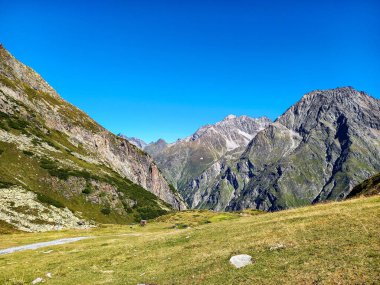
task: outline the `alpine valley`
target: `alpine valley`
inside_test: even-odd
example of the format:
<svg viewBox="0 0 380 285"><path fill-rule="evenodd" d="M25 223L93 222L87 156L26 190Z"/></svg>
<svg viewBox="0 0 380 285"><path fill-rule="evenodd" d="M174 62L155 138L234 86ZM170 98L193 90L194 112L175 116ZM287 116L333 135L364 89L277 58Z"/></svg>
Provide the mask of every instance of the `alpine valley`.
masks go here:
<svg viewBox="0 0 380 285"><path fill-rule="evenodd" d="M85 1L0 1L0 285L380 285L380 0L332 1Z"/></svg>
<svg viewBox="0 0 380 285"><path fill-rule="evenodd" d="M0 45L0 284L248 284L377 284L379 279L380 147L380 101L351 87L314 91L305 95L274 122L266 117L254 118L230 115L219 122L201 127L192 135L169 144L162 139L148 144L138 138L109 132L76 107L62 99L52 87L34 71L17 60Z"/></svg>
<svg viewBox="0 0 380 285"><path fill-rule="evenodd" d="M140 139L120 134L116 136L102 127L83 112L60 97L54 89L33 70L16 60L4 47L0 48L0 188L0 220L8 226L25 231L43 231L66 228L87 228L100 223L117 223L128 224L154 218L170 212L188 209L210 209L216 211L241 211L247 209L274 211L308 205L329 200L342 200L349 197L378 191L376 179L370 177L380 172L380 101L367 94L350 87L314 91L305 95L274 122L266 117L254 118L230 115L219 122L201 127L192 135L169 144L162 139L148 144ZM353 187L369 178L376 182L371 191L363 186Z"/></svg>

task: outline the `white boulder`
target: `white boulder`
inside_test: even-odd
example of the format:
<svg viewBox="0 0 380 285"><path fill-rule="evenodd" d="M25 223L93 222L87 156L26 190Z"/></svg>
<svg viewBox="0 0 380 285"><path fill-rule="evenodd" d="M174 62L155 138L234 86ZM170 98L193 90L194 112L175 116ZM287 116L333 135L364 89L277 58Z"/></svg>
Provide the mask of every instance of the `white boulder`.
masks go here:
<svg viewBox="0 0 380 285"><path fill-rule="evenodd" d="M250 255L244 254L239 254L241 255L236 255L231 257L230 259L230 263L236 267L236 268L240 268L250 264L252 264L252 258Z"/></svg>

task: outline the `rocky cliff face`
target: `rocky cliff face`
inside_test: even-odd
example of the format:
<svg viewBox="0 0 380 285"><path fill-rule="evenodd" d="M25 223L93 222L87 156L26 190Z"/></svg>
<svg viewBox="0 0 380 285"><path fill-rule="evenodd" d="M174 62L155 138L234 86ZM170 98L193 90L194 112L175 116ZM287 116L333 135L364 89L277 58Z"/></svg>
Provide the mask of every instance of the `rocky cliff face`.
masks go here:
<svg viewBox="0 0 380 285"><path fill-rule="evenodd" d="M230 115L223 120L213 125L207 125L200 128L193 135L168 145L163 139L144 148L155 160L158 165L163 171L168 180L175 185L183 196L190 207L198 207L202 200L201 196L204 195L205 188L219 175L224 166L226 161L237 158L243 151L249 142L257 133L265 128L271 121L265 117L255 119L245 116L238 117Z"/></svg>
<svg viewBox="0 0 380 285"><path fill-rule="evenodd" d="M184 209L185 205L178 194L173 191L153 161L151 157L124 139L116 136L100 126L80 110L65 101L56 93L52 87L35 72L15 59L8 51L1 47L0 52L0 109L1 113L0 134L1 153L0 178L8 183L26 186L37 193L40 187L48 186L54 188L51 192L60 199L70 200L71 196L91 202L97 200L102 207L114 208L119 215L124 215L127 208L130 213L138 214L135 209L144 206L159 209L168 209L169 205L176 209ZM88 186L92 193L82 198L80 189ZM146 194L144 188L164 201L164 202ZM143 196L149 197L150 202L145 205L143 201ZM74 189L68 189L71 182ZM29 171L34 173L35 178L28 177L33 175ZM27 164L33 168L26 169ZM140 206L135 206L138 200ZM67 190L59 193L63 188ZM145 210L140 209L140 214ZM16 157L20 157L18 162ZM46 189L46 194L50 195Z"/></svg>
<svg viewBox="0 0 380 285"><path fill-rule="evenodd" d="M304 205L332 199L344 199L357 183L380 171L380 101L350 87L330 90L318 90L307 94L273 123L264 130L258 133L238 160L224 167L219 178L212 182L212 186L207 189L209 195L203 199L203 207L219 209L237 210L247 208L254 208L272 211Z"/></svg>

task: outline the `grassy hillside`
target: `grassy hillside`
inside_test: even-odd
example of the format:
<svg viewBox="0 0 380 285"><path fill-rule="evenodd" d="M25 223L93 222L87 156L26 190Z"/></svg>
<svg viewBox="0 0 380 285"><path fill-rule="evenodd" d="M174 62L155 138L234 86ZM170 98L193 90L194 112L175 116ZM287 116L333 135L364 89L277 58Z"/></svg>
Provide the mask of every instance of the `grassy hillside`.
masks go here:
<svg viewBox="0 0 380 285"><path fill-rule="evenodd" d="M85 231L71 230L60 232L37 233L31 234L22 233L10 234L0 236L0 244L1 248L66 237L90 235L94 238L69 244L0 256L0 284L28 284L37 277L44 277L47 272L52 272L52 279L48 279L45 284L256 284L377 284L380 279L380 197L374 196L312 206L272 213L249 212L237 213L217 213L205 211L188 211L163 216L143 228L138 226L111 225ZM248 253L255 259L254 264L237 270L229 264L229 259L233 254Z"/></svg>

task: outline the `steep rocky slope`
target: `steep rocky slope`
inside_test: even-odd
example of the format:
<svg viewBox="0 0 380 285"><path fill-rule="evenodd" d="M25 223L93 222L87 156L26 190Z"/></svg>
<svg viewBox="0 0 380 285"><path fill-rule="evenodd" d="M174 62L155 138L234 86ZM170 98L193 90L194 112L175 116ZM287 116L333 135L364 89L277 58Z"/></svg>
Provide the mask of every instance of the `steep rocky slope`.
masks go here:
<svg viewBox="0 0 380 285"><path fill-rule="evenodd" d="M73 211L82 212L84 218L100 221L128 221L145 217L151 217L172 209L184 209L185 205L179 196L167 182L158 169L152 158L127 141L114 135L99 125L77 108L63 100L36 72L19 62L5 48L0 48L0 180L3 186L19 185L32 192L42 193L51 200L56 200L68 207Z"/></svg>
<svg viewBox="0 0 380 285"><path fill-rule="evenodd" d="M186 138L171 144L167 144L164 140L160 140L144 148L155 160L158 165L170 182L175 185L190 207L197 207L200 201L199 197L207 186L209 181L214 180L221 170L226 161L237 158L243 151L249 142L257 133L265 128L271 121L265 117L257 118L252 118L245 116L238 117L230 115L223 120L213 125L207 125L200 128L192 135Z"/></svg>
<svg viewBox="0 0 380 285"><path fill-rule="evenodd" d="M359 184L355 186L352 190L348 195L347 198L351 198L361 196L366 196L379 195L380 193L380 173L377 174L365 180Z"/></svg>
<svg viewBox="0 0 380 285"><path fill-rule="evenodd" d="M247 208L254 208L271 211L300 206L327 200L344 199L357 183L380 171L380 101L362 92L357 91L350 87L328 90L318 90L307 94L267 128L259 133L250 143L240 158L234 163L230 163L206 191L202 198L202 207L220 209L236 210Z"/></svg>

